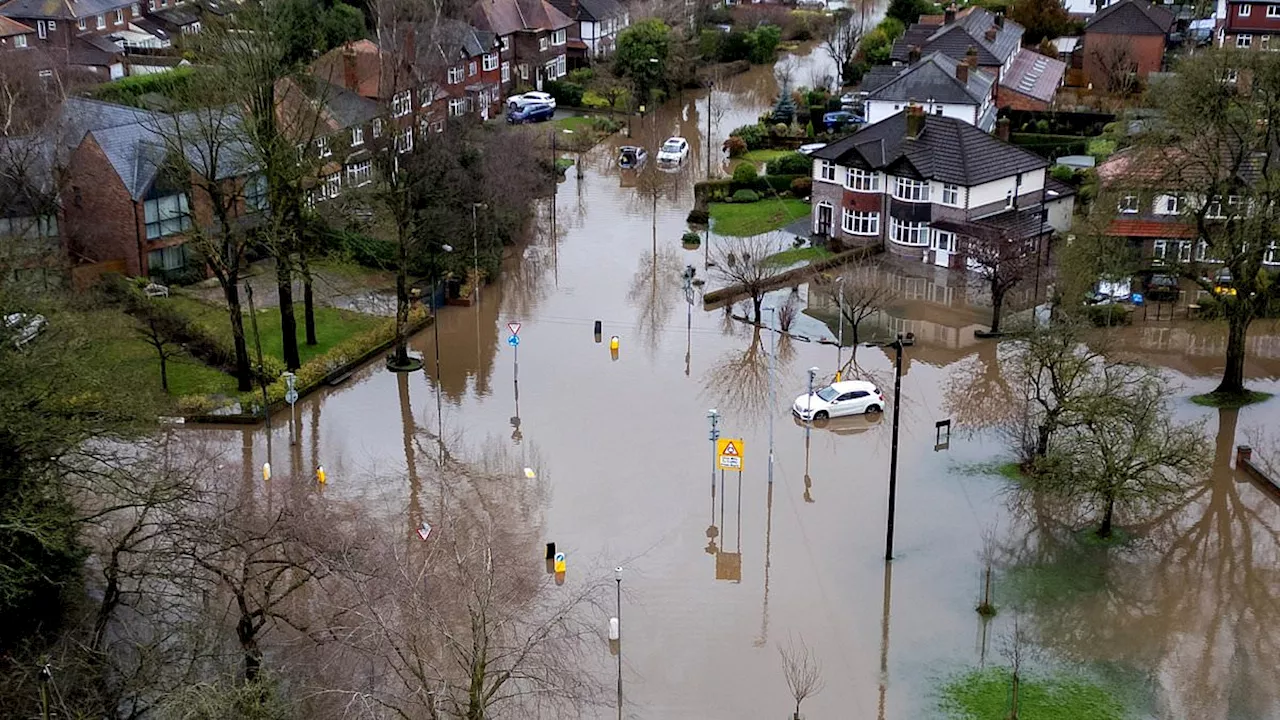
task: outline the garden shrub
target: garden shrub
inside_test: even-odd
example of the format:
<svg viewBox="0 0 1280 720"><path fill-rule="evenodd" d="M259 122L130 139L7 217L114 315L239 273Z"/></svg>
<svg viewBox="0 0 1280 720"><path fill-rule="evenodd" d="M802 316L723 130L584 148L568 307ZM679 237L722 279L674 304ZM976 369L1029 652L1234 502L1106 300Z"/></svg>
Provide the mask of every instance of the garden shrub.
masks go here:
<svg viewBox="0 0 1280 720"><path fill-rule="evenodd" d="M738 137L744 141L748 150L753 150L762 148L767 140L767 130L759 124L753 124L740 127L731 132L729 136L734 136Z"/></svg>
<svg viewBox="0 0 1280 720"><path fill-rule="evenodd" d="M812 159L798 152L792 152L769 161L766 165L766 170L769 175L799 175L809 173L812 167Z"/></svg>
<svg viewBox="0 0 1280 720"><path fill-rule="evenodd" d="M747 144L743 139L737 136L730 136L723 145L723 149L727 152L730 158L734 158L739 157L747 151Z"/></svg>
<svg viewBox="0 0 1280 720"><path fill-rule="evenodd" d="M811 177L801 177L792 180L790 185L791 191L796 197L802 198L807 197L811 194L813 181Z"/></svg>
<svg viewBox="0 0 1280 720"><path fill-rule="evenodd" d="M544 91L553 96L559 105L578 107L582 105L585 88L580 84L564 81L549 81L544 83Z"/></svg>
<svg viewBox="0 0 1280 720"><path fill-rule="evenodd" d="M709 222L709 214L707 210L699 209L695 208L689 212L686 219L688 223L693 224L704 225Z"/></svg>
<svg viewBox="0 0 1280 720"><path fill-rule="evenodd" d="M695 232L690 231L684 233L681 238L682 245L693 246L701 245L701 236Z"/></svg>
<svg viewBox="0 0 1280 720"><path fill-rule="evenodd" d="M752 163L742 162L733 170L733 181L736 183L751 183L755 181L758 175L756 167Z"/></svg>
<svg viewBox="0 0 1280 720"><path fill-rule="evenodd" d="M567 81L575 84L585 86L591 83L594 78L594 71L590 68L579 68L569 72L566 77Z"/></svg>
<svg viewBox="0 0 1280 720"><path fill-rule="evenodd" d="M734 203L750 203L758 201L760 199L758 193L749 189L740 189L733 194L732 198Z"/></svg>

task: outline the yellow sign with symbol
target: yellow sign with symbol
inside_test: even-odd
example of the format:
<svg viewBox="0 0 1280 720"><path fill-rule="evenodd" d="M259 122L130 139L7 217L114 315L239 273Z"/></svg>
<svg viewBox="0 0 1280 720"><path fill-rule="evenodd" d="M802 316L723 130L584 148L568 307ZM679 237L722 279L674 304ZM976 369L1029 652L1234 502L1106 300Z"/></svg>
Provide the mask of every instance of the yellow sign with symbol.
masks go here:
<svg viewBox="0 0 1280 720"><path fill-rule="evenodd" d="M742 439L717 439L717 467L722 470L743 471L744 445Z"/></svg>

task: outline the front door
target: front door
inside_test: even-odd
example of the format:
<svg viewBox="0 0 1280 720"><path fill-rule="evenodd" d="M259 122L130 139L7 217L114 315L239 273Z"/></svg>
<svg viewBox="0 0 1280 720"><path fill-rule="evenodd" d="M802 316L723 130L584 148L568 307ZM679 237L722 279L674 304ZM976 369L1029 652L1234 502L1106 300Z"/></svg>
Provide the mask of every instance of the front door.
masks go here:
<svg viewBox="0 0 1280 720"><path fill-rule="evenodd" d="M939 266L946 267L950 267L950 258L956 249L956 242L954 233L939 231L935 231L933 235L934 263Z"/></svg>
<svg viewBox="0 0 1280 720"><path fill-rule="evenodd" d="M831 227L833 215L833 208L829 205L821 204L817 206L817 218L814 230L815 234L827 236L831 235Z"/></svg>

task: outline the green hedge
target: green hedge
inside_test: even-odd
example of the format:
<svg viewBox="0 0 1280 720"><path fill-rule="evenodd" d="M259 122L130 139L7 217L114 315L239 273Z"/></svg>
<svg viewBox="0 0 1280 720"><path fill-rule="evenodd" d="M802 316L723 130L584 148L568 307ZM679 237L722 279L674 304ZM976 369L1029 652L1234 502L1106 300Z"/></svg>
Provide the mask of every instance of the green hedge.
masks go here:
<svg viewBox="0 0 1280 720"><path fill-rule="evenodd" d="M579 84L565 81L549 81L544 83L544 91L556 99L558 105L581 107L583 102L585 87Z"/></svg>
<svg viewBox="0 0 1280 720"><path fill-rule="evenodd" d="M140 107L142 96L150 94L158 94L171 99L181 95L190 85L194 77L195 69L191 67L178 67L170 71L151 74L130 76L106 83L97 88L93 94L97 99L109 102Z"/></svg>
<svg viewBox="0 0 1280 720"><path fill-rule="evenodd" d="M1012 143L1049 159L1053 159L1066 155L1073 155L1086 154L1088 145L1088 139L1080 136L1027 133L1012 133L1010 138Z"/></svg>
<svg viewBox="0 0 1280 720"><path fill-rule="evenodd" d="M809 173L813 165L813 161L809 157L798 152L793 152L781 156L767 162L766 167L768 175L804 175Z"/></svg>

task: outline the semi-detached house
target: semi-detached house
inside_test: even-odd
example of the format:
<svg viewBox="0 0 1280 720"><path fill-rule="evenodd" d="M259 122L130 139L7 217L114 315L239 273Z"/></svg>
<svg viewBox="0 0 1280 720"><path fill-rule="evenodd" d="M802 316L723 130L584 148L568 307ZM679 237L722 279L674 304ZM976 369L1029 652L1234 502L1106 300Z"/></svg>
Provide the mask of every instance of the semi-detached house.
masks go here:
<svg viewBox="0 0 1280 720"><path fill-rule="evenodd" d="M881 244L889 252L946 267L965 268L966 246L997 236L1008 242L1021 242L1032 252L1053 232L1045 203L1057 200L1047 185L1047 160L992 136L963 120L925 113L915 105L813 153L813 233L834 238L847 245Z"/></svg>
<svg viewBox="0 0 1280 720"><path fill-rule="evenodd" d="M509 95L515 87L531 87L541 90L545 81L559 80L568 73L567 53L571 42L577 43L581 41L578 24L546 0L481 0L470 8L468 18L475 27L495 34L499 39L501 51L500 77L504 96Z"/></svg>

